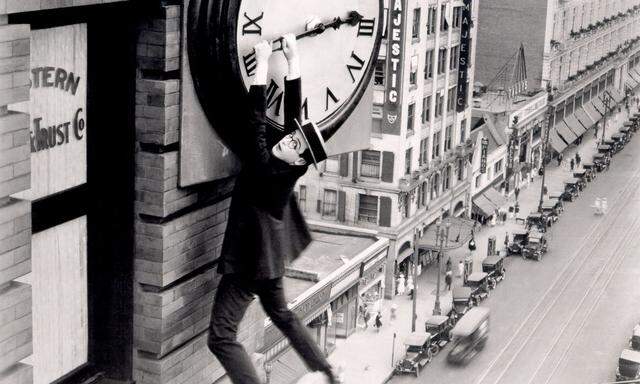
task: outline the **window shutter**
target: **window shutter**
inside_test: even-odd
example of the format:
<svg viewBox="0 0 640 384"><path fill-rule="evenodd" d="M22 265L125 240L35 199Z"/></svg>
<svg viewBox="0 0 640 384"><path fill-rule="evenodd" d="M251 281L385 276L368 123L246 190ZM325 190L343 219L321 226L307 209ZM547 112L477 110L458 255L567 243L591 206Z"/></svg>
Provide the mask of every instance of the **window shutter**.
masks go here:
<svg viewBox="0 0 640 384"><path fill-rule="evenodd" d="M380 198L379 225L385 227L390 227L391 217L391 198L382 196Z"/></svg>
<svg viewBox="0 0 640 384"><path fill-rule="evenodd" d="M319 213L323 212L322 211L322 202L319 198L317 201L316 211Z"/></svg>
<svg viewBox="0 0 640 384"><path fill-rule="evenodd" d="M393 182L394 155L394 153L385 151L382 157L382 163L381 178L383 182Z"/></svg>
<svg viewBox="0 0 640 384"><path fill-rule="evenodd" d="M340 155L339 164L339 175L343 177L349 176L348 175L349 159L349 155L350 154L346 153Z"/></svg>
<svg viewBox="0 0 640 384"><path fill-rule="evenodd" d="M345 213L346 197L346 193L343 191L338 191L338 203L337 201L338 207L338 220L342 222L346 221L345 220Z"/></svg>

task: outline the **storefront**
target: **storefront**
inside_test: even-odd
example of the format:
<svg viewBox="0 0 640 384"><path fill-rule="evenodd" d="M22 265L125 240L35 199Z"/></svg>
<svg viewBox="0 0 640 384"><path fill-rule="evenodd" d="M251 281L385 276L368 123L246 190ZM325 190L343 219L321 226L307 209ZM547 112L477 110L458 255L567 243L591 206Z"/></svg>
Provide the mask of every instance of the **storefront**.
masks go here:
<svg viewBox="0 0 640 384"><path fill-rule="evenodd" d="M367 308L375 308L380 306L379 302L383 299L384 293L384 282L386 270L386 258L384 254L382 254L377 257L362 265L362 271L360 280L358 286L358 290L361 300L360 306L366 304Z"/></svg>
<svg viewBox="0 0 640 384"><path fill-rule="evenodd" d="M331 309L333 313L333 320L335 323L335 328L331 332L335 332L335 336L341 338L346 338L356 331L358 296L358 286L355 285L331 302Z"/></svg>

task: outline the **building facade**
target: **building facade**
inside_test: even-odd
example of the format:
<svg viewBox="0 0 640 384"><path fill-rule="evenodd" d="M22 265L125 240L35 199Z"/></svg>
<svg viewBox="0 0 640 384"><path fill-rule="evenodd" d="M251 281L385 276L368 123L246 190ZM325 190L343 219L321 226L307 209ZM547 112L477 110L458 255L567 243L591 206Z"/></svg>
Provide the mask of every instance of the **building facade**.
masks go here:
<svg viewBox="0 0 640 384"><path fill-rule="evenodd" d="M469 136L471 116L470 94L473 82L477 1L436 1L390 0L387 5L389 24L386 28L374 80L374 99L371 143L368 149L327 159L317 172L310 172L300 180L297 189L299 201L308 218L374 229L390 239L390 253L386 286L388 296L393 294L395 273L407 272L406 259L413 253L414 232L447 215L459 215L469 209L469 184L466 158L472 143Z"/></svg>

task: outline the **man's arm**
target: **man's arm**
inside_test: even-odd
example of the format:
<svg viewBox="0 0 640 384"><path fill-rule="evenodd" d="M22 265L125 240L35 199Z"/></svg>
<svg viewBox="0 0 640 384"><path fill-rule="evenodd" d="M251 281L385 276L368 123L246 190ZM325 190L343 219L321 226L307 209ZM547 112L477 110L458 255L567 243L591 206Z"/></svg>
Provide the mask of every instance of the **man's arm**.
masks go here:
<svg viewBox="0 0 640 384"><path fill-rule="evenodd" d="M300 68L298 50L295 35L291 34L285 34L282 41L283 47L283 52L287 61L288 67L288 73L285 79L284 107L285 119L284 129L286 134L292 132L297 128L294 120L296 119L301 122L301 91Z"/></svg>
<svg viewBox="0 0 640 384"><path fill-rule="evenodd" d="M251 166L257 169L261 172L266 172L272 155L267 143L266 128L266 99L265 95L268 70L268 61L272 51L270 44L264 40L255 46L257 64L255 73L253 83L249 91L250 111L250 115L248 120L250 132L253 136L253 148L252 155L248 157L253 160Z"/></svg>

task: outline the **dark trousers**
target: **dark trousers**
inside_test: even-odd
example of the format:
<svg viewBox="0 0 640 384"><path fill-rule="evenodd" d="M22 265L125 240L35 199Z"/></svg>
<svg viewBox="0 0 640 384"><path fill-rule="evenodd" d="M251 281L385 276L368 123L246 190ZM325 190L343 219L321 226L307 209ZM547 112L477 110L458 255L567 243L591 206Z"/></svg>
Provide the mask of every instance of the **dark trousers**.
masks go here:
<svg viewBox="0 0 640 384"><path fill-rule="evenodd" d="M284 295L282 279L260 280L249 280L233 274L225 274L222 278L218 287L213 305L209 331L208 346L211 351L221 363L231 380L235 384L261 384L251 359L242 345L236 340L238 327L249 305L254 299L254 294L258 296L265 311L274 323L289 340L293 347L312 371L328 371L330 366L324 355L295 314L288 309Z"/></svg>

